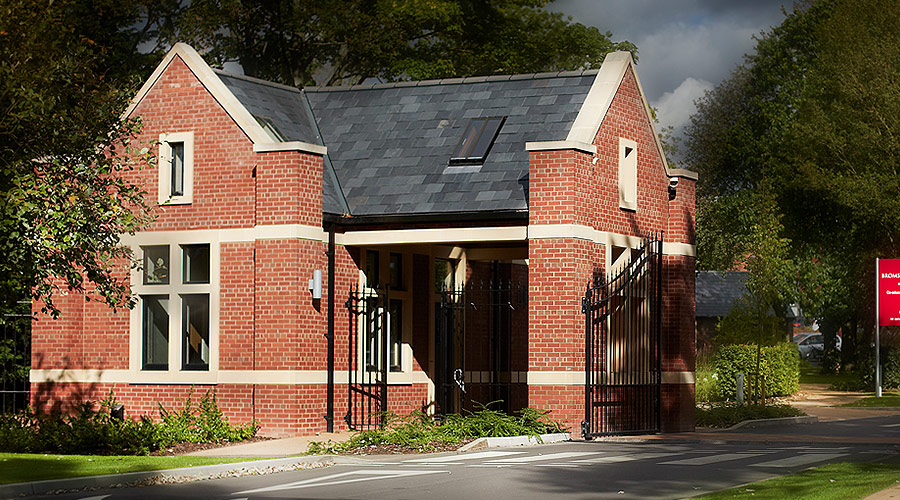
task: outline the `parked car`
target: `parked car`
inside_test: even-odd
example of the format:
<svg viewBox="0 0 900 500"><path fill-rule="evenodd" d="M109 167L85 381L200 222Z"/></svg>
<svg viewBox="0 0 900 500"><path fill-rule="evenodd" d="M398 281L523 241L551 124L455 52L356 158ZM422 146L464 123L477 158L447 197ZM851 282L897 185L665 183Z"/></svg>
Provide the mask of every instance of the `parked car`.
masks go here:
<svg viewBox="0 0 900 500"><path fill-rule="evenodd" d="M792 340L797 343L801 358L808 360L816 360L820 359L824 353L824 336L818 332L810 335L797 334ZM835 342L835 347L839 352L841 348L841 337L836 335Z"/></svg>

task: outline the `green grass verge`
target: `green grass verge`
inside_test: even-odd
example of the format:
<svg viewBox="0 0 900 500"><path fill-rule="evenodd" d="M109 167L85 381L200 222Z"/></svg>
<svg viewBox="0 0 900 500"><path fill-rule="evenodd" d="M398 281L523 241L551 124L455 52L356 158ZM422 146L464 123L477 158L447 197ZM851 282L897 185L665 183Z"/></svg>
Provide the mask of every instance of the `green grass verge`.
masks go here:
<svg viewBox="0 0 900 500"><path fill-rule="evenodd" d="M841 405L844 407L900 407L900 392L894 391L896 392L883 392L882 397L878 398L873 394L858 401Z"/></svg>
<svg viewBox="0 0 900 500"><path fill-rule="evenodd" d="M826 384L830 387L849 387L860 384L859 377L856 373L848 372L842 372L834 374L824 374L820 372L820 368L812 366L809 362L801 360L800 365L800 373L799 384Z"/></svg>
<svg viewBox="0 0 900 500"><path fill-rule="evenodd" d="M696 425L700 427L726 428L745 420L751 420L800 416L805 415L801 410L787 405L754 405L748 404L739 406L733 403L719 403L706 407L698 406L696 410Z"/></svg>
<svg viewBox="0 0 900 500"><path fill-rule="evenodd" d="M252 459L233 457L155 456L102 456L39 454L22 454L0 453L0 484L4 484L111 474L159 470L206 465L247 461Z"/></svg>
<svg viewBox="0 0 900 500"><path fill-rule="evenodd" d="M811 469L792 475L780 477L718 492L695 498L699 500L723 500L727 499L780 500L789 498L793 500L820 500L859 499L889 487L899 482L900 464L846 463L837 463Z"/></svg>

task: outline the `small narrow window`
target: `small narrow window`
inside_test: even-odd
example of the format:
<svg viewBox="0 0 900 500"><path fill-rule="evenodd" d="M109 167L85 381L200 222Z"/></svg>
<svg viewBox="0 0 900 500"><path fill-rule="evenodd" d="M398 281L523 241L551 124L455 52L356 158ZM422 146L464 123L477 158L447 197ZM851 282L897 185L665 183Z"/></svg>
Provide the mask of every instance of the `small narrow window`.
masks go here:
<svg viewBox="0 0 900 500"><path fill-rule="evenodd" d="M367 250L366 255L365 274L367 287L372 288L378 288L380 281L379 252L375 250Z"/></svg>
<svg viewBox="0 0 900 500"><path fill-rule="evenodd" d="M167 295L149 295L141 296L142 308L142 370L168 370L169 322L169 301Z"/></svg>
<svg viewBox="0 0 900 500"><path fill-rule="evenodd" d="M159 168L159 195L158 200L160 204L167 205L188 204L192 203L193 187L193 132L166 133L160 136L158 170Z"/></svg>
<svg viewBox="0 0 900 500"><path fill-rule="evenodd" d="M450 160L450 164L476 164L484 162L505 120L505 117L492 117L488 118L475 118L470 121L459 142Z"/></svg>
<svg viewBox="0 0 900 500"><path fill-rule="evenodd" d="M183 343L184 354L183 363L183 370L209 370L209 294L190 294L181 296L182 301Z"/></svg>
<svg viewBox="0 0 900 500"><path fill-rule="evenodd" d="M403 265L402 254L396 253L391 253L389 261L389 279L391 290L404 290L402 266Z"/></svg>
<svg viewBox="0 0 900 500"><path fill-rule="evenodd" d="M619 145L618 172L618 184L620 208L631 210L637 210L637 157L638 155L636 142L625 138L619 138Z"/></svg>
<svg viewBox="0 0 900 500"><path fill-rule="evenodd" d="M143 253L143 284L148 285L169 284L169 245L157 245L142 247Z"/></svg>
<svg viewBox="0 0 900 500"><path fill-rule="evenodd" d="M402 370L401 358L402 336L403 310L401 300L390 300L390 305L389 314L390 320L389 333L390 337L389 342L389 368L391 371L398 372Z"/></svg>
<svg viewBox="0 0 900 500"><path fill-rule="evenodd" d="M210 262L209 258L210 252L210 248L208 244L201 244L197 245L183 245L183 281L185 284L202 283L209 283L210 279Z"/></svg>
<svg viewBox="0 0 900 500"><path fill-rule="evenodd" d="M184 196L184 160L185 148L183 142L171 142L169 145L171 153L170 166L171 175L170 188L170 196Z"/></svg>

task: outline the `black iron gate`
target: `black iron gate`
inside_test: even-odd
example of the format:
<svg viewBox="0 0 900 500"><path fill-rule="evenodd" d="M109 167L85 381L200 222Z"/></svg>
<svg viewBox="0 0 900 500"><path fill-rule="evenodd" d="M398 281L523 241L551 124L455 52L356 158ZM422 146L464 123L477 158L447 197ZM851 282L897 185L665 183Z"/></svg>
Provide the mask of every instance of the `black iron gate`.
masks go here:
<svg viewBox="0 0 900 500"><path fill-rule="evenodd" d="M630 259L619 268L611 270L608 276L600 274L588 288L582 301L582 310L585 316L586 355L585 374L585 419L582 423L582 433L585 440L600 436L659 432L660 426L661 382L660 352L662 277L662 237L645 240L640 248L631 251Z"/></svg>
<svg viewBox="0 0 900 500"><path fill-rule="evenodd" d="M348 370L349 374L348 393L348 410L344 418L350 429L367 430L381 427L387 406L387 382L391 340L389 331L391 302L389 288L375 289L357 287L352 290L345 304L349 314Z"/></svg>
<svg viewBox="0 0 900 500"><path fill-rule="evenodd" d="M510 264L495 262L483 264L490 265L491 280L482 281L474 280L459 288L441 291L441 299L436 308L436 330L435 341L436 371L435 375L437 412L441 414L458 413L462 410L474 410L480 405L492 404L490 408L510 413L527 406L527 387L525 377L527 369L527 286L513 278Z"/></svg>
<svg viewBox="0 0 900 500"><path fill-rule="evenodd" d="M4 313L0 319L0 413L11 413L25 409L29 405L30 385L29 381L30 355L30 340L31 320L30 301L20 301L3 307Z"/></svg>

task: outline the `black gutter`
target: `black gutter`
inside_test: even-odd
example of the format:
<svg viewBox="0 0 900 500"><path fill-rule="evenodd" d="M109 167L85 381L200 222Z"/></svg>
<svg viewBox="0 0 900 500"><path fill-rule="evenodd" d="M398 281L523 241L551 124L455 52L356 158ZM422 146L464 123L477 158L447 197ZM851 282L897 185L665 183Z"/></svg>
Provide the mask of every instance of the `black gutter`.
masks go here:
<svg viewBox="0 0 900 500"><path fill-rule="evenodd" d="M357 215L349 216L327 213L323 213L323 221L343 227L368 226L456 222L513 221L528 221L528 210L498 210L496 211L472 212L451 212L384 215Z"/></svg>

